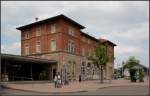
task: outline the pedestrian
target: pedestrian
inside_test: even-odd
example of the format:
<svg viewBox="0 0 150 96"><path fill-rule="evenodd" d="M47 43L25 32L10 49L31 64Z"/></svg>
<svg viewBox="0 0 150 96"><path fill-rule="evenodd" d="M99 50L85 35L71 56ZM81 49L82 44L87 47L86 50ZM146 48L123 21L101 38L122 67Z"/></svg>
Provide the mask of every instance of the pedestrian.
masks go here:
<svg viewBox="0 0 150 96"><path fill-rule="evenodd" d="M54 77L55 89L57 86L57 76Z"/></svg>
<svg viewBox="0 0 150 96"><path fill-rule="evenodd" d="M60 89L61 85L61 77L59 71L57 76L58 82L58 86Z"/></svg>
<svg viewBox="0 0 150 96"><path fill-rule="evenodd" d="M79 82L81 82L81 75L79 75Z"/></svg>

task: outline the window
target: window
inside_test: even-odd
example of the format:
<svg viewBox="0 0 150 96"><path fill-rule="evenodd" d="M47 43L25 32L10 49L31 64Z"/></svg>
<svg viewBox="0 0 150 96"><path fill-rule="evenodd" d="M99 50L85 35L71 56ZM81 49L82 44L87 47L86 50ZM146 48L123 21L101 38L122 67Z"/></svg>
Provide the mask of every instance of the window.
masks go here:
<svg viewBox="0 0 150 96"><path fill-rule="evenodd" d="M25 50L25 55L29 55L29 46L27 47L26 45Z"/></svg>
<svg viewBox="0 0 150 96"><path fill-rule="evenodd" d="M29 40L26 40L25 46L29 46Z"/></svg>
<svg viewBox="0 0 150 96"><path fill-rule="evenodd" d="M52 39L51 42L51 51L55 51L56 49L56 40Z"/></svg>
<svg viewBox="0 0 150 96"><path fill-rule="evenodd" d="M91 43L89 39L88 40L88 44L90 44Z"/></svg>
<svg viewBox="0 0 150 96"><path fill-rule="evenodd" d="M25 39L29 39L29 32L28 30L25 34Z"/></svg>
<svg viewBox="0 0 150 96"><path fill-rule="evenodd" d="M37 53L41 52L40 39L40 37L35 38L37 39L36 42L36 51Z"/></svg>
<svg viewBox="0 0 150 96"><path fill-rule="evenodd" d="M41 27L37 27L36 30L36 36L40 36L41 34Z"/></svg>
<svg viewBox="0 0 150 96"><path fill-rule="evenodd" d="M68 52L75 53L75 46L73 41L71 40L69 40L68 45Z"/></svg>
<svg viewBox="0 0 150 96"><path fill-rule="evenodd" d="M75 29L71 26L70 25L68 34L72 36L74 36L74 31Z"/></svg>
<svg viewBox="0 0 150 96"><path fill-rule="evenodd" d="M56 24L54 23L52 24L51 25L51 33L55 33L56 31Z"/></svg>
<svg viewBox="0 0 150 96"><path fill-rule="evenodd" d="M29 41L27 40L25 44L25 55L28 55L29 53Z"/></svg>
<svg viewBox="0 0 150 96"><path fill-rule="evenodd" d="M82 56L85 56L85 50L86 49L82 48Z"/></svg>

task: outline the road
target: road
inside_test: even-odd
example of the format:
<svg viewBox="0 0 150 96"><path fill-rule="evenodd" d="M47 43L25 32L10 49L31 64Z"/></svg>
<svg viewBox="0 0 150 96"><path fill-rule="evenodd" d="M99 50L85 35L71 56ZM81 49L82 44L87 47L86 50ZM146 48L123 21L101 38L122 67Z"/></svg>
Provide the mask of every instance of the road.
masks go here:
<svg viewBox="0 0 150 96"><path fill-rule="evenodd" d="M70 93L61 93L61 96L62 94L65 95L133 95L140 96L138 95L143 96L144 96L148 95L149 91L148 92L149 87L147 86L122 86L118 87L111 87L100 89L98 89L94 91L82 92L80 92L76 93L78 92ZM60 93L41 93L35 92L23 91L17 90L2 88L0 90L0 94L3 95L59 95Z"/></svg>
<svg viewBox="0 0 150 96"><path fill-rule="evenodd" d="M74 95L111 95L109 96L114 95L133 95L140 96L138 95L143 96L150 94L149 93L148 89L149 89L147 85L147 87L145 86L123 86L119 87L111 87L95 90L97 91L92 91L80 93L74 93Z"/></svg>

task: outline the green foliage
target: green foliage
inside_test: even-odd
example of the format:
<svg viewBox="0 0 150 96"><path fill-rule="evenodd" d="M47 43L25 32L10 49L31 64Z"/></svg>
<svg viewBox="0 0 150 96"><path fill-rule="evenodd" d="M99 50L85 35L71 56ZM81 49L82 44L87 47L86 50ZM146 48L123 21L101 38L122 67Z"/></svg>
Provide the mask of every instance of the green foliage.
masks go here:
<svg viewBox="0 0 150 96"><path fill-rule="evenodd" d="M144 73L143 69L139 69L139 81L141 82L145 81L143 80L144 78Z"/></svg>
<svg viewBox="0 0 150 96"><path fill-rule="evenodd" d="M123 67L123 69L124 71L127 67L130 71L135 65L136 67L139 63L139 60L138 60L134 58L136 57L133 56L129 57L129 58Z"/></svg>
<svg viewBox="0 0 150 96"><path fill-rule="evenodd" d="M106 46L103 45L99 43L96 45L96 47L93 54L91 54L93 55L89 57L89 60L92 60L94 64L96 64L98 67L99 69L102 65L103 67L108 61L107 51Z"/></svg>
<svg viewBox="0 0 150 96"><path fill-rule="evenodd" d="M100 71L101 75L100 73L101 79L101 83L103 83L103 68L105 65L109 60L107 54L107 50L106 46L103 45L99 43L96 45L96 47L93 54L91 54L93 55L89 57L89 60L92 60L95 65L99 68L101 72Z"/></svg>
<svg viewBox="0 0 150 96"><path fill-rule="evenodd" d="M135 67L139 65L139 60L138 60L134 58L136 57L133 56L129 57L129 59L127 61L123 66L123 72L126 68L129 69L131 82L135 82L136 80L135 73L136 75L137 69Z"/></svg>

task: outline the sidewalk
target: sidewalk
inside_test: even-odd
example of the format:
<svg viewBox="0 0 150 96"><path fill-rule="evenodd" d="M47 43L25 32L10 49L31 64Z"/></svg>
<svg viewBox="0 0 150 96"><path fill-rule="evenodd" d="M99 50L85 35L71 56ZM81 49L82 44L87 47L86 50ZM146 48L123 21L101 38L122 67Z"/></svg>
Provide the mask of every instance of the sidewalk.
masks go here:
<svg viewBox="0 0 150 96"><path fill-rule="evenodd" d="M109 82L110 81L104 82L104 84L100 84L100 81L98 80L84 81L80 83L78 82L70 82L69 85L65 85L61 88L54 88L54 84L52 83L35 84L5 84L6 87L14 89L23 90L29 91L40 92L73 92L88 91L96 90L102 88L114 86L125 86L132 85L147 86L149 85L149 80L145 79L145 81L141 83L140 82L132 83L128 80L124 80L123 79L119 80L112 80L110 84Z"/></svg>

